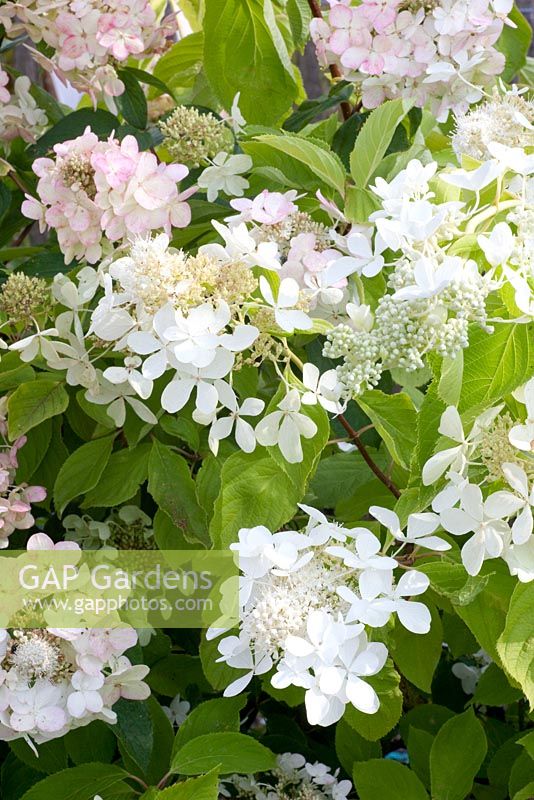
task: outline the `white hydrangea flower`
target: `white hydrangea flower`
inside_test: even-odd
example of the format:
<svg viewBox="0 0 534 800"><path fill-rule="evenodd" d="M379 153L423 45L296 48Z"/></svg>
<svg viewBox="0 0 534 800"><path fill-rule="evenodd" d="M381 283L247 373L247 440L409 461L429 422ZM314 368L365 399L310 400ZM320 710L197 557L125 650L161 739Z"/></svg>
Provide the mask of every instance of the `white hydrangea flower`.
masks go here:
<svg viewBox="0 0 534 800"><path fill-rule="evenodd" d="M500 556L503 551L505 539L509 533L509 525L502 520L509 513L507 508L496 508L489 497L485 502L479 486L470 484L462 491L460 503L462 507L446 509L440 513L441 526L447 531L455 535L464 535L470 532L474 534L463 546L461 551L462 561L469 575L477 575L480 571L483 561L487 558L495 558Z"/></svg>
<svg viewBox="0 0 534 800"><path fill-rule="evenodd" d="M303 457L301 438L310 439L317 433L317 427L314 421L304 414L300 413L301 399L297 389L290 389L278 405L277 410L270 413L260 421L256 427L255 432L258 443L264 446L273 446L278 445L283 456L290 463L298 463L302 461Z"/></svg>
<svg viewBox="0 0 534 800"><path fill-rule="evenodd" d="M292 333L296 330L308 330L313 326L313 322L305 312L294 308L299 302L300 293L298 284L293 278L284 278L279 285L276 299L269 283L265 277L261 275L260 280L260 289L266 303L273 308L276 323L282 330Z"/></svg>

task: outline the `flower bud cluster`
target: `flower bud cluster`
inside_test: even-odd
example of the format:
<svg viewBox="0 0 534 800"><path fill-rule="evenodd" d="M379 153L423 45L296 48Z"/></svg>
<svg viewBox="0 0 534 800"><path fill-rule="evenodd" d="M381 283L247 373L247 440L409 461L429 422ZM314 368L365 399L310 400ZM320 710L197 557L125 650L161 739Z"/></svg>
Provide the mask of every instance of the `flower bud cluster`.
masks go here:
<svg viewBox="0 0 534 800"><path fill-rule="evenodd" d="M316 508L300 506L310 519L303 530L272 533L265 527L239 530L239 541L229 547L238 553L242 577L240 587L241 622L238 634L225 637L219 643L220 661L241 670L241 675L226 688L225 695L232 696L242 692L255 675L265 675L275 669L270 681L275 688L282 689L292 685L304 688L307 716L311 725L331 725L340 719L348 703L365 713L375 714L381 704L367 678L378 673L385 665L388 653L384 643L369 640L366 627L383 627L396 612L401 623L414 633L424 633L430 629L430 614L424 604L403 597L422 594L429 585L428 578L412 569L394 583L395 559L382 554L380 540L366 528L346 529L330 521ZM398 518L386 509L371 507L370 512L384 524L391 526L394 537L403 539ZM430 514L435 523L418 532L418 544L445 550L449 545L438 537L423 537L438 526L438 518ZM407 526L409 536L418 524L410 519ZM208 631L210 637L221 635L221 630Z"/></svg>
<svg viewBox="0 0 534 800"><path fill-rule="evenodd" d="M277 757L276 768L270 772L259 775L232 775L222 781L219 790L221 798L235 798L241 800L345 800L352 789L351 781L338 779L339 769L333 773L329 767L319 762L309 763L301 754L291 753L283 753Z"/></svg>
<svg viewBox="0 0 534 800"><path fill-rule="evenodd" d="M157 123L164 137L163 144L175 160L191 167L197 167L207 162L221 151L228 151L232 146L232 133L222 120L218 120L212 113L201 113L195 107L179 106L164 119Z"/></svg>

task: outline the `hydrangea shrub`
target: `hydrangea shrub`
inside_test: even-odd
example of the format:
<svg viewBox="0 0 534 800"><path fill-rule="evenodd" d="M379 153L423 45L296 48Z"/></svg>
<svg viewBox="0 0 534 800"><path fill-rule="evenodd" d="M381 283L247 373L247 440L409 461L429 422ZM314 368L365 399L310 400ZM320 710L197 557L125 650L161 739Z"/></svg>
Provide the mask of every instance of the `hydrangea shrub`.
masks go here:
<svg viewBox="0 0 534 800"><path fill-rule="evenodd" d="M235 629L59 628L0 629L0 794L4 800L394 800L530 800L534 795L534 110L530 28L511 0L207 0L203 3L6 0L0 14L0 549L15 550L230 550L240 566L239 623ZM307 43L316 53L325 93L308 99L297 62ZM34 58L41 78L34 82L15 67L21 46ZM69 107L61 83L80 93Z"/></svg>

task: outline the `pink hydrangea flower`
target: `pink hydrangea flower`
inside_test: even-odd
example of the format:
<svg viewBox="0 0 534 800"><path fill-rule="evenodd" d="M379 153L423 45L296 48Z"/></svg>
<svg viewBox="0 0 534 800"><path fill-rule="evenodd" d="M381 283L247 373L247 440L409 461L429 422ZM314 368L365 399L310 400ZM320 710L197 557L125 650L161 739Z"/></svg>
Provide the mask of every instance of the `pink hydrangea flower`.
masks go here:
<svg viewBox="0 0 534 800"><path fill-rule="evenodd" d="M131 57L142 59L163 51L176 31L176 15L172 14L159 23L149 0L130 0L126 3L121 0L75 0L63 3L51 3L46 0L9 0L0 7L0 21L12 37L25 32L35 43L44 42L56 52L49 58L32 49L34 56L44 68L57 72L59 77L81 91L88 92L94 99L103 92L115 96L124 92L124 85L117 75L115 62L122 62Z"/></svg>
<svg viewBox="0 0 534 800"><path fill-rule="evenodd" d="M239 216L232 218L232 222L243 221L253 221L263 224L276 224L284 220L291 214L299 210L293 201L297 196L297 192L293 189L283 193L264 190L253 199L243 198L230 199L230 206L240 212Z"/></svg>
<svg viewBox="0 0 534 800"><path fill-rule="evenodd" d="M0 103L8 103L11 96L9 90L6 88L9 82L9 76L0 66Z"/></svg>
<svg viewBox="0 0 534 800"><path fill-rule="evenodd" d="M121 143L111 137L102 143L88 127L83 135L54 146L55 158L39 158L34 163L33 170L40 178L37 189L40 201L28 195L22 206L22 213L29 218L38 221L41 229L51 228L56 229L59 245L67 264L76 257L95 264L110 247L110 243L163 228L169 235L172 227L184 227L189 223L191 215L186 199L196 190L194 186L180 194L177 183L189 174L185 165L160 163L153 153L139 151L137 140L132 136L126 136Z"/></svg>
<svg viewBox="0 0 534 800"><path fill-rule="evenodd" d="M482 90L504 67L504 57L494 47L512 7L512 0L506 0L497 6L490 0L442 0L412 11L403 6L400 0L364 0L356 6L348 1L330 0L330 9L327 19L312 19L311 32L321 65L337 64L344 76L361 84L363 105L367 108L374 108L386 99L405 97L422 106L428 103L439 121L446 120L450 110L460 113L482 97ZM439 63L439 79L434 71ZM440 68L445 63L447 70Z"/></svg>

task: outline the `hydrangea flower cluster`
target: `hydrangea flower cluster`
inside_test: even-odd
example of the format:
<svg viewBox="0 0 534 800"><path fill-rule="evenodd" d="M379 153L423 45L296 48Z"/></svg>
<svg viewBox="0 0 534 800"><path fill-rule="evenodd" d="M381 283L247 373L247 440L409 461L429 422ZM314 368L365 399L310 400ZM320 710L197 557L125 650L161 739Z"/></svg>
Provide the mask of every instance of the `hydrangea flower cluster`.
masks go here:
<svg viewBox="0 0 534 800"><path fill-rule="evenodd" d="M188 175L188 169L183 164L161 164L152 152L140 152L136 138L128 134L121 142L111 137L103 143L88 127L82 136L54 145L55 158L38 158L32 167L39 178L37 189L40 201L28 195L22 206L22 212L30 219L38 220L41 231L52 228L56 231L60 247L67 264L75 258L94 263L111 250L111 243L162 228L170 233L171 227L185 227L190 219L190 209L185 200L195 191L193 187L180 194L176 184Z"/></svg>
<svg viewBox="0 0 534 800"><path fill-rule="evenodd" d="M463 114L458 115L455 120L455 131L451 140L452 146L459 159L466 154L480 161L490 160L492 156L488 145L495 143L523 149L534 146L534 103L518 91L503 92L494 89L492 96Z"/></svg>
<svg viewBox="0 0 534 800"><path fill-rule="evenodd" d="M16 530L28 530L33 526L35 521L31 511L31 504L40 502L46 498L46 489L41 486L29 486L25 484L16 484L16 473L18 466L18 451L26 444L27 438L23 436L18 438L13 444L9 444L7 439L6 404L4 397L0 409L0 434L3 440L0 452L0 549L6 549L9 544L9 536Z"/></svg>
<svg viewBox="0 0 534 800"><path fill-rule="evenodd" d="M351 781L338 779L339 769L334 774L329 767L319 762L310 763L299 753L283 753L277 757L277 767L269 773L253 776L232 775L222 782L219 789L221 798L244 798L251 800L339 800L345 800L352 789Z"/></svg>
<svg viewBox="0 0 534 800"><path fill-rule="evenodd" d="M236 442L247 453L257 445L278 446L289 462L302 461L301 439L315 436L316 424L300 407L319 404L332 413L342 410L337 379L333 369L322 376L314 365L305 365L301 382L287 369L292 357L286 338L295 332L312 330L314 319L330 315L346 293L347 275L355 266L337 249L325 247L329 240L327 228L297 209L292 191L285 194L264 192L253 201L231 201L240 213L228 225L212 222L225 244L202 245L195 256L170 247L168 234L136 239L124 256L119 252L103 260L98 270L83 266L74 281L60 274L53 283L53 296L66 310L56 315L54 327L18 340L10 346L27 362L42 354L51 369L67 370L67 383L85 387L88 401L106 406L117 426L124 424L127 405L149 425L157 422L152 409L144 403L152 396L157 381L169 371L175 376L162 387L160 407L174 415L194 398L193 420L210 427L209 442L214 453L234 429ZM93 214L93 219L83 234L95 243L85 255L90 260L102 251L103 233L123 235L138 224L133 222L140 204L152 191L150 177L136 190L132 212L119 217L122 207L116 204L117 189L105 195L111 172L115 181L120 165L116 143L101 143L88 131L76 141L57 146L57 162L46 159L37 162L43 199L51 201L44 218L67 224L57 228L60 241L75 234L80 244L70 246L67 258L82 246L80 233L73 230L73 217L66 211L71 199L78 204L85 225ZM256 397L238 398L232 386L231 372L246 365L258 366L267 359L273 362L287 392L257 425L265 403ZM98 367L103 350L123 355L122 365ZM26 214L42 213L42 206L32 199L25 202ZM176 214L184 204L179 202L165 207L165 213ZM76 171L76 185L67 187L64 175ZM55 187L69 194L64 206ZM115 207L102 213L107 196ZM79 174L90 175L83 189ZM137 217L145 226L149 215ZM89 162L91 169L74 169Z"/></svg>
<svg viewBox="0 0 534 800"><path fill-rule="evenodd" d="M532 457L534 437L534 378L517 394L525 402L527 419L523 422L515 423L501 405L489 410L478 416L466 434L458 410L450 405L441 417L439 433L453 444L439 451L425 463L422 474L423 485L435 485L444 475L447 481L432 501L432 509L439 517L441 527L450 534L469 537L462 543L461 558L466 570L471 575L477 575L486 559L503 558L512 573L522 582L534 581L534 543L533 526L534 486L534 461ZM498 472L498 484L494 483Z"/></svg>
<svg viewBox="0 0 534 800"><path fill-rule="evenodd" d="M329 0L330 9L326 19L313 19L310 27L320 63L326 65L337 64L343 76L356 82L361 88L363 106L371 110L387 99L404 97L422 107L427 104L438 121L446 121L450 110L465 112L471 104L481 99L483 90L504 68L505 58L494 46L513 6L512 0L440 0L433 2L394 0L364 0L356 5L347 0Z"/></svg>
<svg viewBox="0 0 534 800"><path fill-rule="evenodd" d="M239 555L239 565L243 574L240 587L241 621L238 634L224 637L219 643L220 661L243 672L224 692L227 697L242 692L255 675L270 675L271 684L278 689L296 686L304 688L307 716L310 724L326 726L339 721L348 703L366 714L376 713L380 704L376 691L367 679L381 671L389 653L383 643L372 639L372 629L384 626L395 613L400 623L414 634L425 634L430 628L430 613L423 603L408 599L426 592L429 584L427 576L411 568L395 581L396 558L384 554L380 540L366 528L347 529L331 522L317 509L302 505L301 509L310 517L302 531L286 530L273 534L265 527L241 529L231 549ZM439 524L439 517L432 513L410 515L407 533L402 533L397 515L381 507L371 507L369 512L390 529L394 538L402 542L398 552L408 543L443 551L450 546L445 540L431 535ZM207 635L215 638L222 632L213 628Z"/></svg>
<svg viewBox="0 0 534 800"><path fill-rule="evenodd" d="M437 172L437 164L413 160L389 182L379 177L372 189L381 199L382 208L369 216L374 228L353 229L345 238L345 248L355 265L353 271L366 279L386 270L388 291L378 301L374 310L357 302L345 305L349 317L327 334L324 355L344 360L337 368L338 379L343 388L342 396L349 398L377 385L384 369L399 368L412 372L423 367L427 353L453 358L468 345L469 324L475 323L491 334L492 328L487 309L487 298L491 293L510 292L514 298L518 322L528 323L533 318L531 248L534 219L531 190L534 161L523 149L492 142L488 145L493 156L475 169ZM512 198L503 203L501 221L495 222L495 207L481 205L480 196L494 181L499 195L504 185ZM437 201L437 192L449 191L443 185L464 191L466 200ZM478 250L467 246L463 252L458 244L474 234ZM515 130L523 128L525 123L519 118ZM466 249L473 257L464 256Z"/></svg>
<svg viewBox="0 0 534 800"><path fill-rule="evenodd" d="M46 113L40 108L30 92L30 79L26 76L18 76L13 83L13 94L8 90L9 76L0 66L0 141L8 143L19 136L26 142L34 142L36 138L42 134L48 125L48 119Z"/></svg>
<svg viewBox="0 0 534 800"><path fill-rule="evenodd" d="M70 0L50 5L49 0L24 0L17 2L10 0L0 7L0 20L11 38L26 33L35 44L43 43L54 50L50 59L37 50L32 51L36 60L46 69L53 71L65 82L69 82L81 91L87 92L95 99L102 92L111 97L121 95L126 88L118 73L118 67L130 58L143 59L163 51L176 28L175 16L171 15L158 24L156 14L148 0L131 0L126 4L117 0L89 0L83 3Z"/></svg>
<svg viewBox="0 0 534 800"><path fill-rule="evenodd" d="M113 629L48 629L0 631L0 738L5 741L22 738L38 744L62 736L72 729L89 724L93 720L100 719L110 723L116 722L116 714L111 708L121 697L134 700L146 699L151 691L142 679L148 674L148 666L133 665L123 653L137 642L137 635L134 629Z"/></svg>

